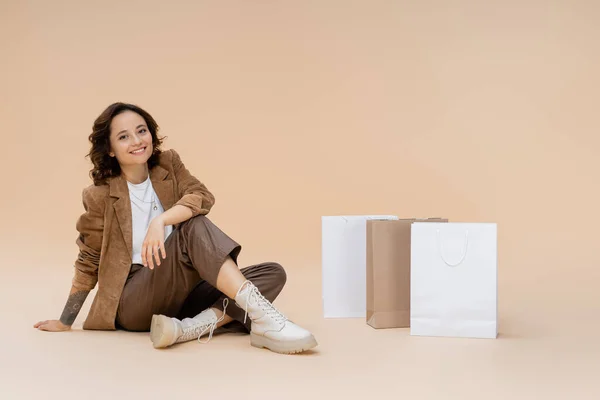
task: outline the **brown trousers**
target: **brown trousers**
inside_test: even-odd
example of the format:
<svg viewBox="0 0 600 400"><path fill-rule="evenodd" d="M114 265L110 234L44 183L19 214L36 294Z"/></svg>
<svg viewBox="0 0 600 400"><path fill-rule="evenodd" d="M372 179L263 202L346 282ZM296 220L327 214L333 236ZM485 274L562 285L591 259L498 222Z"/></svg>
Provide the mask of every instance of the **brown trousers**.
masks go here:
<svg viewBox="0 0 600 400"><path fill-rule="evenodd" d="M242 247L217 227L204 215L199 215L184 222L171 233L165 242L166 258L161 260L161 265L152 270L140 264L132 264L131 269L121 296L116 319L117 328L132 331L149 331L153 314L160 314L181 319L194 316L206 309L212 307L223 310L223 302L226 296L215 287L220 268L229 255L236 263ZM241 269L242 274L255 285L268 301L274 301L285 285L286 273L280 264L270 262L251 266ZM250 318L244 323L244 310L239 307L230 299L225 313L234 319L234 323L229 324L229 330L250 332Z"/></svg>

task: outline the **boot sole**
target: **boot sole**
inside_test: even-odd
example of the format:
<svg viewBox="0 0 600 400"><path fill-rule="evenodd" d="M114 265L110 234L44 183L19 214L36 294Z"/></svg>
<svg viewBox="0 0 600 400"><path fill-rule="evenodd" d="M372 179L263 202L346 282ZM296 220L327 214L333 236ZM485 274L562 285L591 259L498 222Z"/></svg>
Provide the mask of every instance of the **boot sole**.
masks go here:
<svg viewBox="0 0 600 400"><path fill-rule="evenodd" d="M316 339L312 335L306 338L293 341L279 341L268 338L264 336L251 333L251 345L258 348L265 348L277 353L284 354L294 354L303 352L318 346Z"/></svg>
<svg viewBox="0 0 600 400"><path fill-rule="evenodd" d="M167 347L172 344L175 331L172 319L163 315L153 315L151 323L150 336L154 348L163 348Z"/></svg>

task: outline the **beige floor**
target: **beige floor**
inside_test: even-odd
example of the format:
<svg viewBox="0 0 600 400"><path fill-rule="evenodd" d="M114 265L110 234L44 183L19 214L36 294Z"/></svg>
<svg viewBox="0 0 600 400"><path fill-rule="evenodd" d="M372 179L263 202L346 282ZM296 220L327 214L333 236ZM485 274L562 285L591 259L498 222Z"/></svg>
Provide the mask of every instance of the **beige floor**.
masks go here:
<svg viewBox="0 0 600 400"><path fill-rule="evenodd" d="M248 336L219 335L208 344L191 342L166 350L156 350L151 347L147 334L80 331L82 318L77 319L75 331L65 333L38 332L30 326L38 319L52 317L63 307L64 295L60 290L69 280L68 269L25 266L9 278L6 267L2 269L0 297L5 324L2 330L1 399L55 398L60 399L97 399L232 398L269 399L332 398L371 398L378 396L389 398L444 399L600 399L600 347L597 340L600 329L600 310L593 281L582 282L579 290L570 292L569 298L561 298L560 279L548 279L556 284L534 287L526 282L500 285L501 336L496 340L473 340L411 337L406 329L377 331L365 325L362 320L325 320L320 317L320 279L318 268L288 270L289 284L277 303L288 315L314 332L321 345L312 353L293 356L285 356L250 347Z"/></svg>
<svg viewBox="0 0 600 400"><path fill-rule="evenodd" d="M106 1L93 5L83 1L1 0L0 7L0 131L2 135L0 213L0 400L27 399L375 399L521 399L600 400L600 253L598 245L600 218L598 107L600 100L600 0L447 1L333 0L305 1ZM216 194L213 221L246 246L242 257L253 260L267 254L307 259L285 261L290 280L277 305L296 321L314 331L321 345L311 355L283 356L250 348L248 336L220 336L206 345L188 343L166 351L153 350L146 334L80 331L81 317L72 332L52 334L32 329L36 320L59 317L68 293L76 247L75 219L82 213L81 190L90 183L87 137L98 114L114 100L137 103L151 112L168 138L165 148L177 149L188 168ZM325 320L321 318L319 252L320 216L378 213L412 217L443 216L455 221L499 223L499 302L501 335L496 341L411 337L406 329L374 331L361 320Z"/></svg>

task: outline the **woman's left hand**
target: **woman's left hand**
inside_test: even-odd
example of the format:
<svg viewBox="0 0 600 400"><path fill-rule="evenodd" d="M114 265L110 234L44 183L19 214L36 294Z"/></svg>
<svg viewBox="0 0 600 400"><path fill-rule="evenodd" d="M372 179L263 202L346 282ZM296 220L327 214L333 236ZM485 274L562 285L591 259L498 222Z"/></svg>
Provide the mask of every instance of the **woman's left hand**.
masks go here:
<svg viewBox="0 0 600 400"><path fill-rule="evenodd" d="M141 254L143 265L152 269L154 268L154 260L156 261L156 265L160 267L161 261L159 252L159 248L163 259L166 258L166 253L164 245L165 225L160 217L155 217L150 224L146 236L142 245Z"/></svg>

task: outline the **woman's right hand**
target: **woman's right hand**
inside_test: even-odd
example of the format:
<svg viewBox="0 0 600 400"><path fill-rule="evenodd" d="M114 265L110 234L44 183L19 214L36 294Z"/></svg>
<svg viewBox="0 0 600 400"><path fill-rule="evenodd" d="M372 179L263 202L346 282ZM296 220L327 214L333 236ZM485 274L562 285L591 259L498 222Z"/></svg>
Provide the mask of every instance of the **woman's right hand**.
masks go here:
<svg viewBox="0 0 600 400"><path fill-rule="evenodd" d="M35 324L34 327L35 328L40 330L54 332L58 332L67 331L71 329L71 326L65 325L59 320L44 320L46 321L41 321Z"/></svg>

